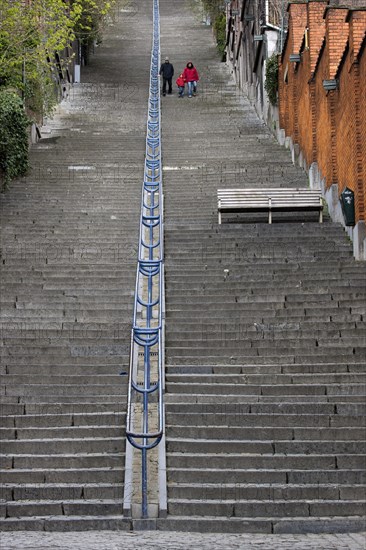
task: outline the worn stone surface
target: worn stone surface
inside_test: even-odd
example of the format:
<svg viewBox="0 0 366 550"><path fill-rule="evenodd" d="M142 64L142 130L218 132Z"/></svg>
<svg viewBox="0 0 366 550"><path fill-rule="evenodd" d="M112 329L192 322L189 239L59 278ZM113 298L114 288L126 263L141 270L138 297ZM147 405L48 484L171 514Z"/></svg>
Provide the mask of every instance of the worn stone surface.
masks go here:
<svg viewBox="0 0 366 550"><path fill-rule="evenodd" d="M328 221L321 225L311 213L274 214L272 226L267 224L267 214L224 215L222 226L217 223L217 190L231 188L308 187L306 173L293 165L290 153L275 141L245 98L240 95L227 65L218 62L210 30L203 22L202 13L192 13L182 1L171 11L169 0L161 0L162 52L167 53L179 72L191 58L201 75L196 97L179 99L167 96L162 102L165 207L167 388L166 399L168 488L168 520L159 522L159 527L174 530L281 533L357 531L364 528L365 500L365 430L364 417L366 358L365 324L366 266L353 260L351 247L341 227ZM358 378L351 370L354 363L358 365Z"/></svg>
<svg viewBox="0 0 366 550"><path fill-rule="evenodd" d="M134 532L126 533L86 532L81 534L63 533L22 532L14 533L3 533L1 539L2 550L34 549L41 550L123 550L149 549L185 550L189 549L200 550L232 550L236 549L293 550L365 550L366 533L329 535L258 535L254 534L248 535L169 532L169 533L149 531L147 532Z"/></svg>
<svg viewBox="0 0 366 550"><path fill-rule="evenodd" d="M42 129L42 138L30 151L31 169L26 177L13 182L1 197L1 350L2 416L1 477L5 499L3 528L87 529L100 520L99 527L124 528L124 524L113 517L122 513L125 447L125 417L130 341L146 127L151 27L151 1L141 0L138 11L128 10L122 1L118 1L103 42L82 71L82 82L68 89L68 95ZM88 522L61 521L77 515L94 518ZM44 525L51 514L56 517Z"/></svg>
<svg viewBox="0 0 366 550"><path fill-rule="evenodd" d="M187 2L161 0L163 57L168 53L178 73L191 57L202 75L196 98L165 96L162 103L167 291L167 433L170 517L147 524L183 534L90 534L5 534L2 543L18 547L124 547L209 548L261 547L356 548L365 540L358 535L272 537L271 532L363 530L364 455L356 445L364 428L365 318L365 266L353 262L351 246L337 225L310 223L314 218L278 217L274 223L217 224L216 193L218 187L248 186L307 186L306 178L268 132L246 100L239 95L226 66L219 64L211 32ZM151 0L140 0L135 11L119 11L83 75L83 82L72 89L55 116L43 129L43 138L31 151L32 170L27 178L13 183L1 199L2 227L2 411L4 418L2 473L8 505L1 506L2 528L53 531L147 529L145 525L121 517L124 452L123 426L126 404L126 379L145 139L151 24ZM330 522L324 519L328 514L344 516ZM199 534L223 531L226 535ZM304 515L294 521L293 512Z"/></svg>

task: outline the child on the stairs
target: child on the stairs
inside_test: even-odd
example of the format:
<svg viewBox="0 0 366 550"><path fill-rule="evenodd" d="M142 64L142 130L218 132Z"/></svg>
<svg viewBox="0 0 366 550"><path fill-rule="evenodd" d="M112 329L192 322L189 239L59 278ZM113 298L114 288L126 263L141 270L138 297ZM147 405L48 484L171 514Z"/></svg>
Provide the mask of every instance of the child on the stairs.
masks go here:
<svg viewBox="0 0 366 550"><path fill-rule="evenodd" d="M179 93L178 95L181 99L184 95L185 83L185 78L184 80L183 74L180 74L176 81L176 83L178 87Z"/></svg>

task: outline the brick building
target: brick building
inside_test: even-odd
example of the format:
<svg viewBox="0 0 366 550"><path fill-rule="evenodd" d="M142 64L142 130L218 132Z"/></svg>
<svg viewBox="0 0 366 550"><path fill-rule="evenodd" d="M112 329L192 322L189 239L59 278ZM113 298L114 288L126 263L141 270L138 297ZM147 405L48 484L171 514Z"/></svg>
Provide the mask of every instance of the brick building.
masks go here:
<svg viewBox="0 0 366 550"><path fill-rule="evenodd" d="M274 52L279 50L283 41L286 13L284 9L285 3L280 0L228 0L226 4L227 8L227 62L232 71L233 75L238 86L250 100L255 107L258 114L268 122L271 117L270 111L271 107L264 87L265 79L266 61Z"/></svg>
<svg viewBox="0 0 366 550"><path fill-rule="evenodd" d="M365 210L366 200L366 36L366 7L329 6L326 0L300 1L288 4L288 32L280 60L279 73L279 113L280 123L293 154L309 173L311 187L322 187L333 220L346 224L341 208L340 195L347 188L353 191L355 202L355 226L346 228L354 243L355 258L364 259L366 252Z"/></svg>

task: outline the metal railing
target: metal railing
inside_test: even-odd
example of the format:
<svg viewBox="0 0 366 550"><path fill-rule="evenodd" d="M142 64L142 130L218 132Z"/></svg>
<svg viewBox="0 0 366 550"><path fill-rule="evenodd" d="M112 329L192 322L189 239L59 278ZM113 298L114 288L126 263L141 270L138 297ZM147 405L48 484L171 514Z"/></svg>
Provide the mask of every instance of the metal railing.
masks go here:
<svg viewBox="0 0 366 550"><path fill-rule="evenodd" d="M164 385L164 305L163 220L162 168L161 157L161 121L159 71L160 57L160 37L159 4L158 0L153 0L153 36L151 58L144 178L142 192L139 242L132 332L131 339L130 365L126 430L127 439L134 448L141 450L141 467L142 517L146 518L148 514L148 505L147 501L148 483L147 451L157 446L163 437L164 425L163 391Z"/></svg>

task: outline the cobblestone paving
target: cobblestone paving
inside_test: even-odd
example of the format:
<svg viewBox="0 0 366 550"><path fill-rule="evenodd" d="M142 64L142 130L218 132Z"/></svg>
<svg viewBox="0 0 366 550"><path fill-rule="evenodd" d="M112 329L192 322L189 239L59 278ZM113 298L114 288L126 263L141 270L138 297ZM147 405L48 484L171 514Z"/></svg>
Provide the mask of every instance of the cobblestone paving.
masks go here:
<svg viewBox="0 0 366 550"><path fill-rule="evenodd" d="M0 544L1 550L17 550L21 549L32 550L132 550L140 549L202 550L258 549L264 550L341 550L345 549L362 550L366 549L366 533L321 535L310 534L304 535L259 535L207 534L172 532L159 532L148 531L139 533L108 532L66 533L24 532L8 532L1 535Z"/></svg>

